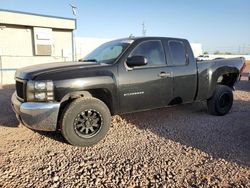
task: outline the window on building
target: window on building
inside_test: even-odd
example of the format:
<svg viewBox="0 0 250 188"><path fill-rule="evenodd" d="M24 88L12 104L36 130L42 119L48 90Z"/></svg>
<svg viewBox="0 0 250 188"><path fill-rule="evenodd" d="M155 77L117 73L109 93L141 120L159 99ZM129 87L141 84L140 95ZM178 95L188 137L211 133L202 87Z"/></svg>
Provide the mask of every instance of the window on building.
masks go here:
<svg viewBox="0 0 250 188"><path fill-rule="evenodd" d="M41 28L35 27L33 28L34 36L34 41L35 51L35 55L42 56L51 56L52 54L52 29L50 28Z"/></svg>

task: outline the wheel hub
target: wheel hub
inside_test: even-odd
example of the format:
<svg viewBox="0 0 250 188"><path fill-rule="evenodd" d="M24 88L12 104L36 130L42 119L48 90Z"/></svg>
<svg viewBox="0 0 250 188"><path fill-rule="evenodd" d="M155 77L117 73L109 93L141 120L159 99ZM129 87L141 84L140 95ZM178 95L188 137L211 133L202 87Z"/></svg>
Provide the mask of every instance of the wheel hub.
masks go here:
<svg viewBox="0 0 250 188"><path fill-rule="evenodd" d="M92 109L88 109L83 111L78 114L74 121L74 127L75 131L78 135L79 136L84 138L88 138L92 137L98 133L103 123L103 120L101 114L97 111Z"/></svg>

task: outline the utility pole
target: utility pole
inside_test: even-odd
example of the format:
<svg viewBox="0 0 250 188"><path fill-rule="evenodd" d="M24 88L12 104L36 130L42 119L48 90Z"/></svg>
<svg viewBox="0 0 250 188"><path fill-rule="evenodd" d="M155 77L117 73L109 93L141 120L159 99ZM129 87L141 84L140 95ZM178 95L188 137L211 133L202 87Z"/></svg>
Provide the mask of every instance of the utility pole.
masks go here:
<svg viewBox="0 0 250 188"><path fill-rule="evenodd" d="M239 45L238 53L240 56L241 52L241 45Z"/></svg>
<svg viewBox="0 0 250 188"><path fill-rule="evenodd" d="M146 36L146 29L144 21L142 24L142 36Z"/></svg>
<svg viewBox="0 0 250 188"><path fill-rule="evenodd" d="M69 4L72 9L72 12L74 16L76 24L76 27L74 31L73 32L73 54L72 58L73 56L73 61L77 61L77 46L76 42L77 30L76 32L77 28L77 7L75 5L71 4Z"/></svg>
<svg viewBox="0 0 250 188"><path fill-rule="evenodd" d="M246 44L244 42L243 44L243 48L242 46L243 50L242 48L242 53L244 56L245 52Z"/></svg>

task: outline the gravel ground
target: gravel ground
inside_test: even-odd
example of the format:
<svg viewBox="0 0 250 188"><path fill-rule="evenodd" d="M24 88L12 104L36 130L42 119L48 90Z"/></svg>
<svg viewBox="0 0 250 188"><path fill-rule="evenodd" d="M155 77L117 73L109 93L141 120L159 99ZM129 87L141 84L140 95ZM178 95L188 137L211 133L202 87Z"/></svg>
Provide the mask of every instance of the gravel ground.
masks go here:
<svg viewBox="0 0 250 188"><path fill-rule="evenodd" d="M227 116L219 117L208 115L205 103L190 104L114 117L112 122L112 126L106 138L97 145L91 148L81 148L68 145L59 133L34 132L18 124L10 106L10 95L14 91L13 86L6 87L0 91L0 187L250 187L250 83L244 76L242 81L237 84L234 94L235 100L232 110Z"/></svg>

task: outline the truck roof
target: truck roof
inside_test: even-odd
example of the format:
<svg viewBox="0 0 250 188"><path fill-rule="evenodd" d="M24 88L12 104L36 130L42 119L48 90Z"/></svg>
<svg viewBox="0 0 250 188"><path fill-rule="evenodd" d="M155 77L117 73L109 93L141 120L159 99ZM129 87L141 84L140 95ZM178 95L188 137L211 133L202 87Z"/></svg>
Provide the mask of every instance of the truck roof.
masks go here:
<svg viewBox="0 0 250 188"><path fill-rule="evenodd" d="M147 36L143 37L144 36L140 37L131 37L116 39L119 40L137 40L150 39L155 40L159 39L158 40L160 39L177 40L187 41L187 39L180 38L168 37L151 36Z"/></svg>

